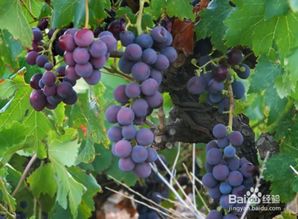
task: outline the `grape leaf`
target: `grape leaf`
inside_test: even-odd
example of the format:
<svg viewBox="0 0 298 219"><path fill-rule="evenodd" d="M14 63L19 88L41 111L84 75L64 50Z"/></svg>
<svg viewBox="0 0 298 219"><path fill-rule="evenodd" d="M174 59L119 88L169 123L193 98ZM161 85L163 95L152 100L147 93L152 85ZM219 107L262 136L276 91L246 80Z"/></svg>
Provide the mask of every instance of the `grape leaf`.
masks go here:
<svg viewBox="0 0 298 219"><path fill-rule="evenodd" d="M228 16L232 8L227 0L213 0L208 6L207 8L200 13L200 20L198 24L196 26L196 35L197 39L201 39L209 37L211 37L211 41L215 48L222 51L226 48L223 42L223 36L226 30L226 26L223 23L224 19Z"/></svg>
<svg viewBox="0 0 298 219"><path fill-rule="evenodd" d="M187 18L192 20L196 17L194 17L193 8L189 0L167 0L166 10L168 15L171 17L173 17L175 16L181 19Z"/></svg>
<svg viewBox="0 0 298 219"><path fill-rule="evenodd" d="M289 9L289 5L287 1L281 0L265 0L265 19L269 19L275 16L278 16L283 15L287 13Z"/></svg>
<svg viewBox="0 0 298 219"><path fill-rule="evenodd" d="M86 191L86 187L80 183L76 180L74 178L70 173L61 163L54 161L53 166L55 170L56 178L58 187L57 190L57 197L56 199L59 204L65 209L69 206L71 213L73 216L73 218L76 218L78 214L78 207L82 201L82 197L85 191Z"/></svg>
<svg viewBox="0 0 298 219"><path fill-rule="evenodd" d="M96 210L95 209L93 198L100 190L101 189L96 180L91 174L87 174L82 171L81 169L72 167L70 170L70 172L78 182L82 183L88 189L84 194L82 197L81 205L80 203L78 214L78 218L83 219L88 219L92 215L92 211Z"/></svg>
<svg viewBox="0 0 298 219"><path fill-rule="evenodd" d="M166 1L164 0L151 0L149 7L145 8L145 11L151 14L151 16L155 19L153 20L157 20L164 11L164 10L166 7Z"/></svg>
<svg viewBox="0 0 298 219"><path fill-rule="evenodd" d="M35 197L39 197L42 194L48 194L52 198L55 194L57 190L57 185L55 179L53 165L50 163L47 164L41 166L32 173L27 179L31 189Z"/></svg>
<svg viewBox="0 0 298 219"><path fill-rule="evenodd" d="M94 142L87 137L86 141L81 144L81 151L79 152L78 161L79 162L91 163L95 158L95 153Z"/></svg>
<svg viewBox="0 0 298 219"><path fill-rule="evenodd" d="M94 169L97 173L101 173L103 171L107 169L111 166L112 162L112 154L110 149L106 149L104 146L97 144L93 145L95 146L96 156L94 162L92 163L94 167Z"/></svg>
<svg viewBox="0 0 298 219"><path fill-rule="evenodd" d="M296 193L296 192L293 187L295 180L295 173L291 170L290 165L294 166L298 165L296 159L298 154L297 151L295 155L295 153L281 153L277 155L272 156L267 162L266 164L266 168L264 174L266 180L270 180L272 182L271 187L271 193L273 194L280 195L281 201L286 202L290 201L295 197ZM288 180L283 180L286 179Z"/></svg>
<svg viewBox="0 0 298 219"><path fill-rule="evenodd" d="M70 141L72 142L57 143L53 143L49 145L48 151L50 160L58 162L64 165L69 167L76 164L75 163L76 159L77 159L78 151L80 144L76 141Z"/></svg>
<svg viewBox="0 0 298 219"><path fill-rule="evenodd" d="M227 30L225 35L226 45L232 47L240 44L251 47L256 55L269 54L272 49L277 48L281 55L284 56L288 55L292 49L298 46L298 28L296 28L298 18L298 14L290 12L283 16L276 16L268 20L264 20L265 2L256 0L238 0L235 8L225 20L224 22L227 27Z"/></svg>
<svg viewBox="0 0 298 219"><path fill-rule="evenodd" d="M16 0L4 0L0 2L0 29L6 29L12 34L14 38L19 39L23 46L27 47L31 47L32 35L31 29L27 20L23 13L20 1Z"/></svg>
<svg viewBox="0 0 298 219"><path fill-rule="evenodd" d="M0 99L7 99L13 96L14 93L16 89L15 83L11 80L2 80L4 81L0 81Z"/></svg>
<svg viewBox="0 0 298 219"><path fill-rule="evenodd" d="M298 12L298 0L289 0L289 4L292 11L294 12Z"/></svg>
<svg viewBox="0 0 298 219"><path fill-rule="evenodd" d="M55 27L61 27L69 25L72 21L75 27L81 27L85 20L85 0L52 0L53 9L53 13L52 24ZM110 1L106 0L90 0L89 3L90 25L95 25L99 23L102 19L106 17L105 9L110 9Z"/></svg>

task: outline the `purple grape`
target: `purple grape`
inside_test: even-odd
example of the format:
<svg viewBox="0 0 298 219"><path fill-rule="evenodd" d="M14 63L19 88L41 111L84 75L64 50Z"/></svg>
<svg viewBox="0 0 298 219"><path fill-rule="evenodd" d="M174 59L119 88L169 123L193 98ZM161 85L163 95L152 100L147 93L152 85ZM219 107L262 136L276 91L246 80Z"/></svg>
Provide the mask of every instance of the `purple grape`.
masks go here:
<svg viewBox="0 0 298 219"><path fill-rule="evenodd" d="M224 138L227 134L227 129L225 125L221 124L218 124L214 126L212 132L213 136L216 138Z"/></svg>
<svg viewBox="0 0 298 219"><path fill-rule="evenodd" d="M232 84L232 88L235 100L236 99L242 99L244 97L245 93L245 88L242 82L237 80L235 80Z"/></svg>
<svg viewBox="0 0 298 219"><path fill-rule="evenodd" d="M206 159L207 163L212 164L210 165L215 165L219 163L220 162L222 157L222 153L221 150L220 150L216 148L212 148L207 151Z"/></svg>
<svg viewBox="0 0 298 219"><path fill-rule="evenodd" d="M148 77L149 79L150 73L150 68L146 63L142 62L136 62L138 63L134 64L131 70L132 76L138 81L143 81L147 79Z"/></svg>
<svg viewBox="0 0 298 219"><path fill-rule="evenodd" d="M50 97L46 97L48 103L55 106L56 105L57 106L62 100L60 97L56 96L48 96Z"/></svg>
<svg viewBox="0 0 298 219"><path fill-rule="evenodd" d="M230 133L228 137L231 144L235 146L239 146L243 144L244 139L242 134L240 134L242 133L238 131L234 131Z"/></svg>
<svg viewBox="0 0 298 219"><path fill-rule="evenodd" d="M158 91L158 87L159 87L157 82L153 79L151 79L149 78L142 82L141 86L141 90L143 94L147 96L151 96L157 92Z"/></svg>
<svg viewBox="0 0 298 219"><path fill-rule="evenodd" d="M33 40L34 42L38 42L42 40L43 36L41 30L38 28L33 28L32 30L33 36Z"/></svg>
<svg viewBox="0 0 298 219"><path fill-rule="evenodd" d="M117 115L121 107L116 105L112 105L108 107L105 113L105 116L108 122L112 123L116 123L117 121Z"/></svg>
<svg viewBox="0 0 298 219"><path fill-rule="evenodd" d="M125 20L123 19L119 19L112 21L108 26L108 31L110 31L116 39L119 39L119 34L124 31L125 31Z"/></svg>
<svg viewBox="0 0 298 219"><path fill-rule="evenodd" d="M119 102L120 103L124 104L128 102L128 98L125 93L126 85L119 85L114 91L113 95L115 100Z"/></svg>
<svg viewBox="0 0 298 219"><path fill-rule="evenodd" d="M227 137L223 137L225 138L218 139L217 142L219 148L223 148L229 145L229 141Z"/></svg>
<svg viewBox="0 0 298 219"><path fill-rule="evenodd" d="M30 65L35 65L36 63L36 61L38 54L36 51L31 51L27 53L26 58L26 62Z"/></svg>
<svg viewBox="0 0 298 219"><path fill-rule="evenodd" d="M114 36L113 35L110 31L101 31L103 32L99 33L98 37L100 38L106 35Z"/></svg>
<svg viewBox="0 0 298 219"><path fill-rule="evenodd" d="M219 190L219 188L220 187L216 186L212 188L208 188L208 193L211 198L215 200L218 200L220 198L221 194Z"/></svg>
<svg viewBox="0 0 298 219"><path fill-rule="evenodd" d="M132 43L133 44L129 44L126 48L123 57L124 55L124 58L130 61L137 61L141 59L142 55L142 49L138 44Z"/></svg>
<svg viewBox="0 0 298 219"><path fill-rule="evenodd" d="M231 158L235 156L236 154L236 149L232 146L230 145L224 148L224 156L227 158Z"/></svg>
<svg viewBox="0 0 298 219"><path fill-rule="evenodd" d="M197 95L200 94L204 92L206 87L206 82L204 78L205 77L199 76L194 76L187 82L186 87L189 93Z"/></svg>
<svg viewBox="0 0 298 219"><path fill-rule="evenodd" d="M148 178L146 177L150 176L152 170L151 169L150 165L147 163L140 163L142 164L137 164L135 167L134 172L138 177L143 178Z"/></svg>
<svg viewBox="0 0 298 219"><path fill-rule="evenodd" d="M216 179L213 177L211 173L206 173L202 178L203 185L207 187L207 188L211 188L215 187L218 183Z"/></svg>
<svg viewBox="0 0 298 219"><path fill-rule="evenodd" d="M137 132L136 136L136 140L139 145L145 146L150 145L152 144L154 139L154 135L152 131L150 129L146 128L142 128Z"/></svg>
<svg viewBox="0 0 298 219"><path fill-rule="evenodd" d="M106 45L109 53L110 53L117 50L117 40L113 37L115 36L109 35L105 35L101 37L100 36L100 40L102 40Z"/></svg>
<svg viewBox="0 0 298 219"><path fill-rule="evenodd" d="M40 89L39 85L39 81L40 81L43 75L39 73L37 73L33 75L30 80L30 84L31 88L38 90Z"/></svg>
<svg viewBox="0 0 298 219"><path fill-rule="evenodd" d="M49 71L52 70L53 66L53 64L49 62L47 62L44 66L45 69Z"/></svg>
<svg viewBox="0 0 298 219"><path fill-rule="evenodd" d="M127 140L131 140L131 139L135 138L137 132L136 128L132 125L127 125L129 126L123 126L122 129L122 134L123 138Z"/></svg>
<svg viewBox="0 0 298 219"><path fill-rule="evenodd" d="M30 95L30 103L33 108L37 111L39 111L43 110L46 105L47 101L46 102L46 98L45 96L41 90L33 90Z"/></svg>
<svg viewBox="0 0 298 219"><path fill-rule="evenodd" d="M78 64L87 64L90 58L90 53L89 55L88 49L84 48L76 47L78 48L75 48L72 54L73 58L74 61Z"/></svg>
<svg viewBox="0 0 298 219"><path fill-rule="evenodd" d="M121 140L117 142L114 147L114 152L115 154L113 155L120 157L120 158L124 158L129 156L132 150L132 147L129 141L125 140Z"/></svg>
<svg viewBox="0 0 298 219"><path fill-rule="evenodd" d="M232 188L230 184L226 182L222 182L219 187L220 192L223 194L229 194L232 190Z"/></svg>
<svg viewBox="0 0 298 219"><path fill-rule="evenodd" d="M71 66L67 66L65 70L65 78L66 78L72 81L76 81L76 80L80 79L80 76L77 75L75 71L75 68Z"/></svg>
<svg viewBox="0 0 298 219"><path fill-rule="evenodd" d="M155 94L151 96L147 96L146 98L147 104L148 102L149 107L153 108L157 108L161 106L163 102L163 98L160 92L156 92Z"/></svg>
<svg viewBox="0 0 298 219"><path fill-rule="evenodd" d="M152 78L159 84L157 85L160 85L163 79L163 76L161 72L157 70L153 69L151 69L150 76Z"/></svg>
<svg viewBox="0 0 298 219"><path fill-rule="evenodd" d="M111 140L109 141L116 142L117 142L121 140L122 138L122 130L121 128L117 126L112 126L114 127L109 128L108 133L107 131L108 137Z"/></svg>
<svg viewBox="0 0 298 219"><path fill-rule="evenodd" d="M68 95L67 97L63 99L63 101L65 104L72 105L76 103L78 96L77 98L77 94L74 90L69 97Z"/></svg>
<svg viewBox="0 0 298 219"><path fill-rule="evenodd" d="M224 195L223 197L222 195L219 202L221 207L225 209L228 209L232 206L229 202L229 196L228 195Z"/></svg>
<svg viewBox="0 0 298 219"><path fill-rule="evenodd" d="M148 152L146 148L143 146L141 146L137 145L133 147L131 155L131 159L136 163L143 163L146 159L147 161L148 156Z"/></svg>
<svg viewBox="0 0 298 219"><path fill-rule="evenodd" d="M98 39L96 39L92 44L89 49L89 51L92 57L97 58L99 58L103 56L107 56L106 55L108 51L108 49L106 45L102 40Z"/></svg>
<svg viewBox="0 0 298 219"><path fill-rule="evenodd" d="M41 90L45 85L42 80L39 80L38 85Z"/></svg>
<svg viewBox="0 0 298 219"><path fill-rule="evenodd" d="M134 119L135 115L132 109L124 106L122 106L117 114L117 120L120 125L128 125L132 124Z"/></svg>
<svg viewBox="0 0 298 219"><path fill-rule="evenodd" d="M230 173L228 177L228 181L230 185L234 187L239 186L242 184L243 180L243 176L241 172L237 171L234 171L230 172Z"/></svg>
<svg viewBox="0 0 298 219"><path fill-rule="evenodd" d="M41 79L44 84L45 85L49 86L53 86L54 85L56 80L56 76L53 72L49 71L48 71L44 73Z"/></svg>
<svg viewBox="0 0 298 219"><path fill-rule="evenodd" d="M213 140L209 142L206 144L206 151L210 150L212 148L218 148L218 145L216 140Z"/></svg>
<svg viewBox="0 0 298 219"><path fill-rule="evenodd" d="M78 30L74 35L74 41L78 46L83 47L87 47L91 45L94 39L94 36L92 31L85 28L84 29Z"/></svg>
<svg viewBox="0 0 298 219"><path fill-rule="evenodd" d="M223 82L219 82L213 79L211 79L208 84L208 91L211 93L216 93L221 92L224 88L224 84Z"/></svg>
<svg viewBox="0 0 298 219"><path fill-rule="evenodd" d="M236 72L239 78L243 79L247 79L248 78L250 74L250 70L249 66L245 64L241 64L239 68L240 69L234 69Z"/></svg>
<svg viewBox="0 0 298 219"><path fill-rule="evenodd" d="M169 34L170 34L164 27L160 26L158 26L154 27L151 31L151 35L154 41L158 42L156 43L160 43L164 44L167 43L171 44L171 42L169 42Z"/></svg>
<svg viewBox="0 0 298 219"><path fill-rule="evenodd" d="M235 157L234 157L228 160L228 166L231 171L238 170L240 166L240 162L239 158Z"/></svg>
<svg viewBox="0 0 298 219"><path fill-rule="evenodd" d="M221 65L217 66L213 71L213 73L215 80L216 80L220 82L223 81L227 78L228 74L228 69L227 67L223 65Z"/></svg>
<svg viewBox="0 0 298 219"><path fill-rule="evenodd" d="M222 113L229 110L229 104L230 106L229 99L230 98L224 97L222 101L219 103L218 104L218 110L221 114Z"/></svg>
<svg viewBox="0 0 298 219"><path fill-rule="evenodd" d="M147 147L148 155L147 162L155 162L157 160L158 156L158 155L155 149L151 147L149 147L148 149Z"/></svg>
<svg viewBox="0 0 298 219"><path fill-rule="evenodd" d="M167 69L170 65L170 63L168 59L165 55L161 54L160 53L157 57L157 59L155 63L154 62L154 67L158 70L163 71Z"/></svg>
<svg viewBox="0 0 298 219"><path fill-rule="evenodd" d="M51 86L44 86L43 91L46 97L47 96L55 96L57 87L58 86L55 85Z"/></svg>
<svg viewBox="0 0 298 219"><path fill-rule="evenodd" d="M246 163L241 164L240 171L244 177L252 177L254 175L255 169L254 165L252 163L248 162Z"/></svg>
<svg viewBox="0 0 298 219"><path fill-rule="evenodd" d="M60 83L57 87L57 92L58 96L59 96L64 99L70 96L72 96L75 91L73 90L72 85L68 82L63 81L63 82Z"/></svg>
<svg viewBox="0 0 298 219"><path fill-rule="evenodd" d="M154 49L150 48L148 48L144 50L142 54L142 61L147 64L152 65L157 61L157 53Z"/></svg>
<svg viewBox="0 0 298 219"><path fill-rule="evenodd" d="M133 43L135 38L135 34L133 32L129 31L124 31L119 34L120 40L123 46L128 46L128 45Z"/></svg>
<svg viewBox="0 0 298 219"><path fill-rule="evenodd" d="M207 219L222 219L223 218L221 213L215 210L211 210L208 214L206 218Z"/></svg>
<svg viewBox="0 0 298 219"><path fill-rule="evenodd" d="M237 196L243 196L245 193L246 188L242 185L239 186L234 188L233 187L232 194L233 194Z"/></svg>
<svg viewBox="0 0 298 219"><path fill-rule="evenodd" d="M75 71L77 75L85 78L86 77L90 77L93 72L93 68L91 64L89 62L85 64L76 64L75 67Z"/></svg>
<svg viewBox="0 0 298 219"><path fill-rule="evenodd" d="M61 49L68 52L72 52L75 48L76 47L75 44L73 37L71 34L65 34L59 37L59 44L58 44Z"/></svg>
<svg viewBox="0 0 298 219"><path fill-rule="evenodd" d="M229 64L234 65L239 65L243 60L244 56L241 50L234 48L230 50L227 55L228 56L228 60L227 60Z"/></svg>
<svg viewBox="0 0 298 219"><path fill-rule="evenodd" d="M85 81L90 85L95 85L100 81L101 77L101 72L97 70L94 70L90 77L84 78Z"/></svg>
<svg viewBox="0 0 298 219"><path fill-rule="evenodd" d="M45 30L48 26L48 18L41 18L38 22L38 23L37 27L41 30Z"/></svg>
<svg viewBox="0 0 298 219"><path fill-rule="evenodd" d="M43 55L38 55L36 59L36 64L40 67L44 67L44 66L48 61L48 60L47 56Z"/></svg>
<svg viewBox="0 0 298 219"><path fill-rule="evenodd" d="M139 45L144 49L145 49L149 48L153 46L153 41L152 37L148 34L144 34L144 33L140 35L136 38L135 42Z"/></svg>
<svg viewBox="0 0 298 219"><path fill-rule="evenodd" d="M135 168L135 164L134 163L131 159L132 158L120 158L118 163L119 169L125 172L127 172L131 171Z"/></svg>
<svg viewBox="0 0 298 219"><path fill-rule="evenodd" d="M128 84L127 84L125 88L125 93L127 97L131 98L135 98L139 96L140 96L141 90L139 84L133 82Z"/></svg>
<svg viewBox="0 0 298 219"><path fill-rule="evenodd" d="M67 65L72 66L76 65L75 64L75 62L73 58L73 53L71 52L65 52L64 55L64 61Z"/></svg>
<svg viewBox="0 0 298 219"><path fill-rule="evenodd" d="M143 99L138 99L134 101L131 107L134 113L137 117L145 117L147 115L149 106L148 105L147 101Z"/></svg>
<svg viewBox="0 0 298 219"><path fill-rule="evenodd" d="M119 60L118 65L119 69L124 73L129 74L131 73L131 70L133 66L136 63L129 61L123 57L122 56Z"/></svg>
<svg viewBox="0 0 298 219"><path fill-rule="evenodd" d="M105 64L107 60L108 59L104 56L102 56L98 58L92 58L91 60L91 64L92 64L94 68L98 69L102 68Z"/></svg>
<svg viewBox="0 0 298 219"><path fill-rule="evenodd" d="M165 48L160 52L167 57L170 63L173 63L178 57L178 55L176 49L173 47L167 47Z"/></svg>
<svg viewBox="0 0 298 219"><path fill-rule="evenodd" d="M229 175L229 170L227 166L222 164L219 164L215 166L214 167L212 171L212 175L213 173L214 178L220 181L226 180Z"/></svg>

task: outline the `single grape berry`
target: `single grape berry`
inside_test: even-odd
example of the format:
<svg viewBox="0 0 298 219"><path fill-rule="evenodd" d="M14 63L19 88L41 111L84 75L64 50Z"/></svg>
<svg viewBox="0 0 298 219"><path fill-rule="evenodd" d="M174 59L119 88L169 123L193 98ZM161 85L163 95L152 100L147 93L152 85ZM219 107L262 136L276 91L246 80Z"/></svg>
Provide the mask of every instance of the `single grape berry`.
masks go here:
<svg viewBox="0 0 298 219"><path fill-rule="evenodd" d="M244 56L241 50L234 48L230 50L227 55L228 55L228 63L232 65L236 65L240 64L243 60Z"/></svg>
<svg viewBox="0 0 298 219"><path fill-rule="evenodd" d="M74 41L76 44L77 45L81 47L86 47L90 46L94 39L94 36L92 31L85 28L84 29L78 30L74 35Z"/></svg>
<svg viewBox="0 0 298 219"><path fill-rule="evenodd" d="M33 90L30 95L30 103L33 108L37 111L40 111L44 109L46 105L47 101L46 102L46 98L45 96L41 90Z"/></svg>
<svg viewBox="0 0 298 219"><path fill-rule="evenodd" d="M215 67L213 71L214 77L217 81L224 81L227 77L228 73L228 69L227 67L223 65L220 65L216 67L216 69Z"/></svg>
<svg viewBox="0 0 298 219"><path fill-rule="evenodd" d="M218 124L214 126L212 132L213 136L216 138L224 138L227 134L227 129L225 125L221 124Z"/></svg>
<svg viewBox="0 0 298 219"><path fill-rule="evenodd" d="M196 95L200 94L204 92L206 87L206 82L203 76L194 76L187 82L186 87L189 93L190 92L192 94Z"/></svg>
<svg viewBox="0 0 298 219"><path fill-rule="evenodd" d="M37 90L40 89L39 84L40 79L41 81L42 75L43 74L38 73L36 74L35 74L31 77L30 82L31 89L32 88Z"/></svg>
<svg viewBox="0 0 298 219"><path fill-rule="evenodd" d="M31 51L27 53L26 58L26 62L30 65L35 65L36 63L36 61L38 54L36 51Z"/></svg>

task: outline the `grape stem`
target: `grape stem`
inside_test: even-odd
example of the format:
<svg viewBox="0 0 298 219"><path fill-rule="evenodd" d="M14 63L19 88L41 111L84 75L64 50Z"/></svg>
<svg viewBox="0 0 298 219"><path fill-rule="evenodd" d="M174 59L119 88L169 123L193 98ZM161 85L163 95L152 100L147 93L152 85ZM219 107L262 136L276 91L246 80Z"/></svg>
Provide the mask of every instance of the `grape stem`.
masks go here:
<svg viewBox="0 0 298 219"><path fill-rule="evenodd" d="M54 65L54 57L52 51L53 44L55 39L56 39L57 36L59 31L60 31L60 29L56 29L53 34L49 42L49 46L48 51L50 59L53 65Z"/></svg>
<svg viewBox="0 0 298 219"><path fill-rule="evenodd" d="M228 89L229 99L229 115L228 126L231 132L233 130L232 125L233 127L233 122L234 106L234 97L232 88L231 81L229 81Z"/></svg>
<svg viewBox="0 0 298 219"><path fill-rule="evenodd" d="M117 58L119 58L123 56L124 52L120 51L114 51L110 53L110 57Z"/></svg>
<svg viewBox="0 0 298 219"><path fill-rule="evenodd" d="M104 67L104 69L108 72L105 72L112 75L116 75L130 81L134 80L129 76L123 73L114 67L111 66L110 68L108 67Z"/></svg>
<svg viewBox="0 0 298 219"><path fill-rule="evenodd" d="M85 23L84 27L87 28L88 28L89 22L89 13L88 0L85 0Z"/></svg>
<svg viewBox="0 0 298 219"><path fill-rule="evenodd" d="M22 183L25 179L30 170L31 167L37 158L37 156L35 153L30 160L25 168L25 169L15 189L12 194L14 196L15 196L17 192L20 188L22 184Z"/></svg>
<svg viewBox="0 0 298 219"><path fill-rule="evenodd" d="M6 214L11 218L15 218L15 215L11 213L1 204L0 203L0 208L1 212L0 210L1 214L3 213Z"/></svg>
<svg viewBox="0 0 298 219"><path fill-rule="evenodd" d="M138 34L139 36L142 32L142 23L143 11L145 2L148 2L145 0L139 0L139 8L136 24L136 26Z"/></svg>

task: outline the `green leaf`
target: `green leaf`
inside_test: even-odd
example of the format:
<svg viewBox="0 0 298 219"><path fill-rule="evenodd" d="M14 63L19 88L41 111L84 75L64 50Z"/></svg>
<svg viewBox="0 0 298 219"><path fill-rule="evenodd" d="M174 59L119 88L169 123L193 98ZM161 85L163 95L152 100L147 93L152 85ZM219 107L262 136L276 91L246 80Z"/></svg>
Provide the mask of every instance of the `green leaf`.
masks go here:
<svg viewBox="0 0 298 219"><path fill-rule="evenodd" d="M49 163L41 166L32 173L28 178L28 182L33 193L35 197L39 197L42 194L48 194L52 198L55 194L57 190L57 185L55 179L53 164Z"/></svg>
<svg viewBox="0 0 298 219"><path fill-rule="evenodd" d="M172 17L176 16L177 17L181 19L187 18L193 20L195 17L193 12L193 8L190 1L188 0L167 0L167 4L166 9L168 15Z"/></svg>
<svg viewBox="0 0 298 219"><path fill-rule="evenodd" d="M57 162L58 162L63 165L70 167L70 166L75 165L75 161L76 161L80 144L76 141L70 141L72 142L57 143L53 143L50 145L49 146L48 151L50 160Z"/></svg>
<svg viewBox="0 0 298 219"><path fill-rule="evenodd" d="M289 5L287 1L281 0L265 0L265 19L269 19L275 16L278 16L283 15L287 13L289 9Z"/></svg>
<svg viewBox="0 0 298 219"><path fill-rule="evenodd" d="M290 165L295 166L297 165L297 161L294 160L297 158L297 152L291 154L287 153L283 153L276 155L272 156L267 162L266 164L266 168L264 174L266 180L270 180L272 182L271 186L271 190L272 194L280 195L281 201L285 202L291 201L294 197L296 193L293 188L293 187L295 180L295 173L291 170ZM283 180L286 179L288 180Z"/></svg>
<svg viewBox="0 0 298 219"><path fill-rule="evenodd" d="M7 128L0 129L0 143L1 141L0 148L0 155L2 155L7 152L7 149L16 145L20 145L20 144L24 143L25 140L27 136L27 133L26 133L28 130L25 126L19 123L15 122L9 127Z"/></svg>
<svg viewBox="0 0 298 219"><path fill-rule="evenodd" d="M5 80L2 82L0 82L0 99L7 99L13 96L14 93L16 89L15 83L11 80Z"/></svg>
<svg viewBox="0 0 298 219"><path fill-rule="evenodd" d="M53 10L52 26L57 27L62 27L67 25L73 22L75 27L80 27L84 24L85 18L85 0L52 0ZM106 17L105 9L110 9L110 1L106 0L90 0L89 3L90 24L95 25L99 23L101 19Z"/></svg>
<svg viewBox="0 0 298 219"><path fill-rule="evenodd" d="M53 166L55 170L57 183L58 187L57 192L57 197L56 199L59 204L65 209L69 206L71 213L73 216L73 218L76 218L78 214L78 207L82 201L82 197L85 191L86 191L86 187L80 183L76 180L74 178L66 168L60 163L55 161L54 163L53 161Z"/></svg>
<svg viewBox="0 0 298 219"><path fill-rule="evenodd" d="M106 149L104 146L97 144L95 144L96 157L93 163L94 169L97 173L101 173L103 171L107 169L111 166L113 157L110 149Z"/></svg>
<svg viewBox="0 0 298 219"><path fill-rule="evenodd" d="M149 7L150 8L145 8L145 11L151 14L151 16L155 19L153 20L157 20L164 11L166 7L166 0L151 0Z"/></svg>
<svg viewBox="0 0 298 219"><path fill-rule="evenodd" d="M92 215L92 211L96 210L95 209L94 201L93 199L96 194L100 191L100 187L97 182L95 178L90 174L88 175L78 168L72 168L71 167L70 172L78 182L82 183L87 189L82 198L82 201L79 207L78 218L83 219L88 219Z"/></svg>
<svg viewBox="0 0 298 219"><path fill-rule="evenodd" d="M265 57L260 57L258 60L258 64L256 65L255 72L251 77L250 79L251 83L249 92L260 92L265 89L272 87L277 77L277 76L282 74L282 70L281 66L273 62L267 58Z"/></svg>
<svg viewBox="0 0 298 219"><path fill-rule="evenodd" d="M241 44L252 48L256 55L269 54L272 49L277 48L281 55L284 56L288 55L292 49L298 46L298 30L297 26L298 14L291 12L283 16L276 16L268 20L264 20L265 2L256 0L238 0L235 8L224 22L228 27L225 35L226 45L230 47Z"/></svg>
<svg viewBox="0 0 298 219"><path fill-rule="evenodd" d="M95 156L94 142L93 143L88 137L86 141L82 143L81 147L81 151L79 152L78 161L79 162L90 163L94 160Z"/></svg>
<svg viewBox="0 0 298 219"><path fill-rule="evenodd" d="M226 26L223 23L223 22L230 12L232 8L227 0L213 0L206 9L201 12L200 15L200 20L197 26L196 27L196 35L197 39L202 39L204 38L211 37L212 45L213 43L214 47L218 49L223 51L226 48L223 42L223 36L226 30Z"/></svg>
<svg viewBox="0 0 298 219"><path fill-rule="evenodd" d="M32 35L31 29L27 20L23 13L20 3L20 1L16 0L2 0L0 3L0 29L6 29L17 39L26 47L31 47Z"/></svg>

